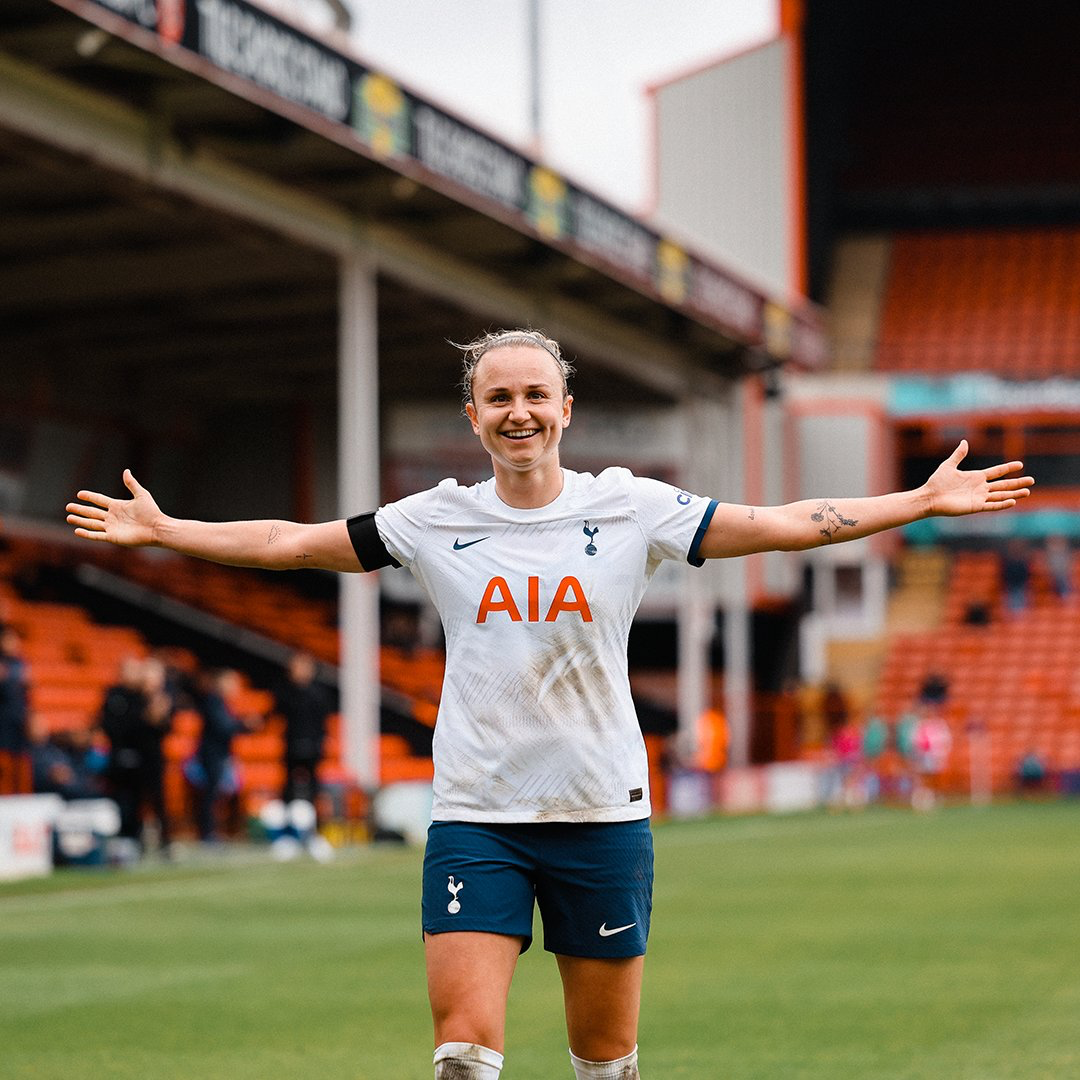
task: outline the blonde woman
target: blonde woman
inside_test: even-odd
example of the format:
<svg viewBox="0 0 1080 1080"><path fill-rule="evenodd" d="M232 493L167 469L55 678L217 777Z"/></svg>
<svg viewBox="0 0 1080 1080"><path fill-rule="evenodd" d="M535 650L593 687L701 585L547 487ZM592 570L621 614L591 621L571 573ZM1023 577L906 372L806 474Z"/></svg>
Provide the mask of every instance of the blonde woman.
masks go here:
<svg viewBox="0 0 1080 1080"><path fill-rule="evenodd" d="M465 414L494 468L491 480L466 488L452 480L348 520L309 524L270 520L211 523L169 518L128 471L128 500L82 491L67 511L78 537L130 546L155 545L222 563L283 569L299 564L346 572L371 571L390 564L408 567L443 618L447 652L446 674L434 740L434 810L425 857L422 909L437 1080L497 1080L503 1063L506 1000L518 955L531 944L534 904L540 908L546 949L555 953L563 985L572 1066L578 1078L636 1079L640 990L651 908L652 860L647 760L627 681L626 643L631 621L652 574L664 559L702 561L770 550L800 550L861 537L929 516L1004 510L1028 494L1033 482L1015 461L984 470L961 471L964 443L916 490L865 498L812 500L770 508L726 504L614 467L594 476L561 468L559 444L572 419L571 370L556 342L534 330L510 330L484 336L464 348Z"/></svg>

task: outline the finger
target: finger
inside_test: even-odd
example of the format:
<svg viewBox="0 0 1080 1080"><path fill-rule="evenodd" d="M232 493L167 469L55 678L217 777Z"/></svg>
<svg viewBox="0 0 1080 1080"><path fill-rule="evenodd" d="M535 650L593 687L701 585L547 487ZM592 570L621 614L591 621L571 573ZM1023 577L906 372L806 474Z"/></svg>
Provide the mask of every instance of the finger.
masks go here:
<svg viewBox="0 0 1080 1080"><path fill-rule="evenodd" d="M1016 490L1030 488L1034 483L1034 479L1030 477L1017 477L991 482L989 486L991 491L1010 490Z"/></svg>
<svg viewBox="0 0 1080 1080"><path fill-rule="evenodd" d="M77 499L83 502L91 503L101 507L107 510L113 501L111 497L100 493L81 490L77 494Z"/></svg>
<svg viewBox="0 0 1080 1080"><path fill-rule="evenodd" d="M987 503L993 503L995 506L1007 503L1013 506L1018 500L1030 497L1030 491L1026 489L1013 492L994 492L988 493L984 501Z"/></svg>
<svg viewBox="0 0 1080 1080"><path fill-rule="evenodd" d="M994 480L1007 475L1011 473L1020 471L1023 467L1023 463L1019 461L1013 461L994 466L986 470L986 476L988 480Z"/></svg>
<svg viewBox="0 0 1080 1080"><path fill-rule="evenodd" d="M953 465L957 465L964 460L968 453L968 445L967 440L962 439L956 448L947 460Z"/></svg>
<svg viewBox="0 0 1080 1080"><path fill-rule="evenodd" d="M145 491L145 490L135 478L130 469L124 469L123 478L125 484L132 493L137 496Z"/></svg>
<svg viewBox="0 0 1080 1080"><path fill-rule="evenodd" d="M66 513L70 515L78 515L99 520L104 520L107 514L105 510L94 506L69 503L66 508Z"/></svg>
<svg viewBox="0 0 1080 1080"><path fill-rule="evenodd" d="M86 530L97 531L105 531L105 524L99 520L75 514L69 514L66 519L69 524Z"/></svg>
<svg viewBox="0 0 1080 1080"><path fill-rule="evenodd" d="M104 531L92 531L82 528L78 528L74 530L74 535L81 538L92 540L107 541L107 537Z"/></svg>

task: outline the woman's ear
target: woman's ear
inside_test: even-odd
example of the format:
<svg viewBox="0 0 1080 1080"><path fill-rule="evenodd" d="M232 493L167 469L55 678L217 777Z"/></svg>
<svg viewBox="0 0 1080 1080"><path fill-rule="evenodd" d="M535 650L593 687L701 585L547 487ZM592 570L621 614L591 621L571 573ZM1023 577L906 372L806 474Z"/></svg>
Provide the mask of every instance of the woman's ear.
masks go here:
<svg viewBox="0 0 1080 1080"><path fill-rule="evenodd" d="M465 413L471 424L473 432L479 437L480 432L475 408L471 401L465 404Z"/></svg>
<svg viewBox="0 0 1080 1080"><path fill-rule="evenodd" d="M564 400L562 422L563 429L569 426L571 419L572 407L573 399L572 395L567 395Z"/></svg>

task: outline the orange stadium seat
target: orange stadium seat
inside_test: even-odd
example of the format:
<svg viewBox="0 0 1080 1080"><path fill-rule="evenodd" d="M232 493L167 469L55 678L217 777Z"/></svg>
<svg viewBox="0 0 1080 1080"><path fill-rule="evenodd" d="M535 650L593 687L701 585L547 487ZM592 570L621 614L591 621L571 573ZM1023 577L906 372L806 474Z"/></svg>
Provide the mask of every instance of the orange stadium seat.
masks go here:
<svg viewBox="0 0 1080 1080"><path fill-rule="evenodd" d="M911 232L895 234L880 324L876 362L879 370L936 375L986 371L1011 379L1035 379L1080 372L1080 228L1019 228L1015 229Z"/></svg>
<svg viewBox="0 0 1080 1080"><path fill-rule="evenodd" d="M937 630L918 635L897 636L889 645L873 707L883 715L894 718L915 704L922 682L932 671L945 675L949 683L949 696L944 712L955 739L945 779L954 790L964 790L968 782L967 729L973 722L984 726L990 736L995 790L1010 788L1019 756L1032 749L1042 753L1052 768L1060 768L1080 750L1080 671L1074 659L1080 650L1080 609L1073 603L1063 604L1048 590L1034 590L1028 610L1006 617L993 605L990 625L970 628L962 622L969 599L996 597L997 572L994 553L959 553L951 565L944 624Z"/></svg>
<svg viewBox="0 0 1080 1080"><path fill-rule="evenodd" d="M20 630L30 671L32 708L49 732L94 727L107 688L116 682L124 658L149 655L150 646L133 627L99 625L78 605L32 601L22 598L6 576L20 568L40 565L42 559L66 565L72 556L64 546L14 542L0 553L0 617ZM296 588L249 571L186 559L126 552L122 561L112 549L80 548L80 557L149 587L294 647L307 649L324 661L337 664L340 652L336 602L303 596ZM273 694L245 682L231 705L237 712L266 719L260 731L238 737L234 747L243 789L242 801L248 812L282 789L284 778L283 720L273 714ZM182 767L195 751L202 724L196 711L181 708L164 743L166 808L181 834L190 830L191 792ZM433 726L441 687L444 660L440 653L423 649L414 656L391 658L388 665L400 693L412 702L415 720ZM433 768L430 756L413 756L406 741L390 737L383 745L383 781L431 779ZM353 803L356 795L354 780L341 761L341 717L331 716L320 774L325 782L343 785ZM191 674L198 670L198 658L187 649L169 648L168 661Z"/></svg>

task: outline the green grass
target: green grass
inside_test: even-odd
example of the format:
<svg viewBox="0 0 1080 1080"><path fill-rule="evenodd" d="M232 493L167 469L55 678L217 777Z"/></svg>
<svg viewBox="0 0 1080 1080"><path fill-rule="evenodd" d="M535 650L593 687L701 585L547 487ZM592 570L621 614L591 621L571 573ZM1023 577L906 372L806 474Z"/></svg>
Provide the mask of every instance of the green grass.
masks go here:
<svg viewBox="0 0 1080 1080"><path fill-rule="evenodd" d="M783 1078L787 1080L1030 1080L1080 1075L1080 803L950 809L925 817L897 811L674 823L656 827L657 889L640 1040L645 1080ZM14 1080L200 1079L412 1080L431 1076L430 1037L418 926L419 852L379 848L348 853L334 865L248 863L181 866L112 874L62 873L49 880L0 886L0 1076ZM537 945L521 960L513 989L508 1026L506 1080L570 1080L555 964Z"/></svg>

